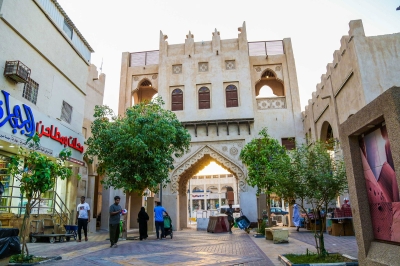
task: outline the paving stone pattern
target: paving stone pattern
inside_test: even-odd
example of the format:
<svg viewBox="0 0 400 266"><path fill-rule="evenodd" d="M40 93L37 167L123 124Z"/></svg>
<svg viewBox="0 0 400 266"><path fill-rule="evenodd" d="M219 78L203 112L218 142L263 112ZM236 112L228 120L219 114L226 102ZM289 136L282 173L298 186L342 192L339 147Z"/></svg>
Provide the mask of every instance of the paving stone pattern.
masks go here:
<svg viewBox="0 0 400 266"><path fill-rule="evenodd" d="M82 266L91 265L105 265L109 266L120 265L144 265L142 266L158 265L244 265L242 266L274 265L261 249L252 240L249 235L236 229L232 235L226 234L213 234L188 230L184 231L174 232L174 239L167 238L161 241L155 240L153 236L144 241L120 241L118 248L109 248L109 242L104 240L95 242L65 243L57 243L53 244L47 243L39 243L31 244L31 252L37 255L50 255L62 253L63 260L51 263L45 265L78 265Z"/></svg>
<svg viewBox="0 0 400 266"><path fill-rule="evenodd" d="M356 258L358 257L358 247L356 241L355 236L333 236L326 233L324 236L325 249L331 253L337 252L341 254L346 254ZM315 240L313 232L302 229L298 232L291 228L289 239L294 238L302 242L315 246Z"/></svg>

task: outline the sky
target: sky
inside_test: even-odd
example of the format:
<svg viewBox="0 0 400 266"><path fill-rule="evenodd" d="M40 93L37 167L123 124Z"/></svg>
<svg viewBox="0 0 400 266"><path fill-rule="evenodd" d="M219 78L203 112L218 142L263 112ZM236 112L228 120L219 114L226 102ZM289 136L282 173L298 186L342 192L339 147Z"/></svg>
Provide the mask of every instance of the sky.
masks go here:
<svg viewBox="0 0 400 266"><path fill-rule="evenodd" d="M204 0L200 1L168 0L148 0L144 1L126 0L57 0L85 38L95 51L92 55L92 62L106 74L106 84L104 104L110 106L117 114L120 79L121 57L123 52L135 52L159 49L159 30L168 36L168 44L184 43L187 33L191 31L196 42L211 40L215 27L220 33L221 39L237 38L238 34L237 28L246 22L248 41L264 41L291 38L296 65L301 104L303 110L320 80L321 75L326 73L326 65L332 61L334 51L339 49L341 36L348 34L350 20L362 19L366 36L373 36L400 32L400 11L395 11L400 4L399 0L292 0L274 0L243 1L233 0Z"/></svg>

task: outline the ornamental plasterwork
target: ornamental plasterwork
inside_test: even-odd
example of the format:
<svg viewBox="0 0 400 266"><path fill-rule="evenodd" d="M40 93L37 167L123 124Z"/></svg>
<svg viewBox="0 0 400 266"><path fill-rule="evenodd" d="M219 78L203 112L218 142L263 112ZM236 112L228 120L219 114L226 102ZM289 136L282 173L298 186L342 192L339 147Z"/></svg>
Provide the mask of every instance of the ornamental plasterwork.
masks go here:
<svg viewBox="0 0 400 266"><path fill-rule="evenodd" d="M199 63L198 68L199 68L199 72L207 72L208 70L208 62L201 62L203 63Z"/></svg>
<svg viewBox="0 0 400 266"><path fill-rule="evenodd" d="M226 70L231 70L235 69L235 60L227 60L225 61L226 65Z"/></svg>
<svg viewBox="0 0 400 266"><path fill-rule="evenodd" d="M171 192L174 194L179 192L185 194L186 192L186 187L182 186L182 188L179 187L179 184L183 182L184 183L198 172L202 168L208 164L208 161L202 160L206 155L210 156L213 159L219 164L235 175L238 180L239 187L242 192L247 191L247 186L245 180L245 175L243 169L236 163L232 160L226 157L213 148L212 148L207 145L204 146L196 152L189 158L179 165L172 174L171 179Z"/></svg>
<svg viewBox="0 0 400 266"><path fill-rule="evenodd" d="M276 77L277 79L282 81L283 83L283 74L282 67L283 66L275 64L277 65L262 65L255 67L255 69L257 72L261 72L259 78L261 78L261 74L265 72L264 71L268 69L273 71L276 75Z"/></svg>
<svg viewBox="0 0 400 266"><path fill-rule="evenodd" d="M278 97L274 98L261 98L257 99L257 108L258 110L277 109L285 109L286 107L286 98L284 97Z"/></svg>
<svg viewBox="0 0 400 266"><path fill-rule="evenodd" d="M173 65L172 68L172 73L174 74L178 74L182 73L182 64L178 64L180 65Z"/></svg>
<svg viewBox="0 0 400 266"><path fill-rule="evenodd" d="M134 81L138 81L139 79L139 77L138 76L134 76L134 79L133 77Z"/></svg>
<svg viewBox="0 0 400 266"><path fill-rule="evenodd" d="M152 79L157 79L158 75L157 74L153 74L155 75L152 75Z"/></svg>

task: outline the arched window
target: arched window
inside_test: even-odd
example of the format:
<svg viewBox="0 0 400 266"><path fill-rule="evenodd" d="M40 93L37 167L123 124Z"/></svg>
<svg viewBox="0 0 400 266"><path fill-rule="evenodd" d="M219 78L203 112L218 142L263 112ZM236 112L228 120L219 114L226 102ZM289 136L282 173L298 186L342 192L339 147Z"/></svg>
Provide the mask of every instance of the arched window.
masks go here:
<svg viewBox="0 0 400 266"><path fill-rule="evenodd" d="M201 87L199 90L199 109L210 109L210 90L206 87Z"/></svg>
<svg viewBox="0 0 400 266"><path fill-rule="evenodd" d="M180 89L174 89L172 92L172 103L171 110L174 111L183 110L183 91Z"/></svg>
<svg viewBox="0 0 400 266"><path fill-rule="evenodd" d="M226 88L226 107L238 107L238 98L237 87L234 85L228 85Z"/></svg>

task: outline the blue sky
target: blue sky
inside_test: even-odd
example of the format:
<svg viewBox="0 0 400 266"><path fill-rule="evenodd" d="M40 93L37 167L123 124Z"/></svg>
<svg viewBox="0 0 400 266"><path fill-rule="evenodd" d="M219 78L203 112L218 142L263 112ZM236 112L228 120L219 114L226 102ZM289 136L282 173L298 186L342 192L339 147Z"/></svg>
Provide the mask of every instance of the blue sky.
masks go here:
<svg viewBox="0 0 400 266"><path fill-rule="evenodd" d="M205 0L201 1L155 0L138 1L126 0L111 1L107 0L57 0L96 52L92 56L92 62L99 68L103 59L103 71L106 75L106 90L104 102L117 112L118 104L121 52L133 52L158 49L160 29L167 35L169 44L183 43L189 30L194 34L195 41L211 40L214 29L220 31L221 39L237 38L237 29L246 20L248 41L261 41L291 38L295 57L302 111L315 88L316 84L320 82L320 76L326 72L326 65L332 61L333 52L340 48L340 37L348 34L348 24L350 20L362 19L366 36L389 34L400 31L400 11L396 11L400 1L388 0L373 1L369 0L339 0L335 1L323 0L282 1L257 1L249 0L245 1Z"/></svg>

